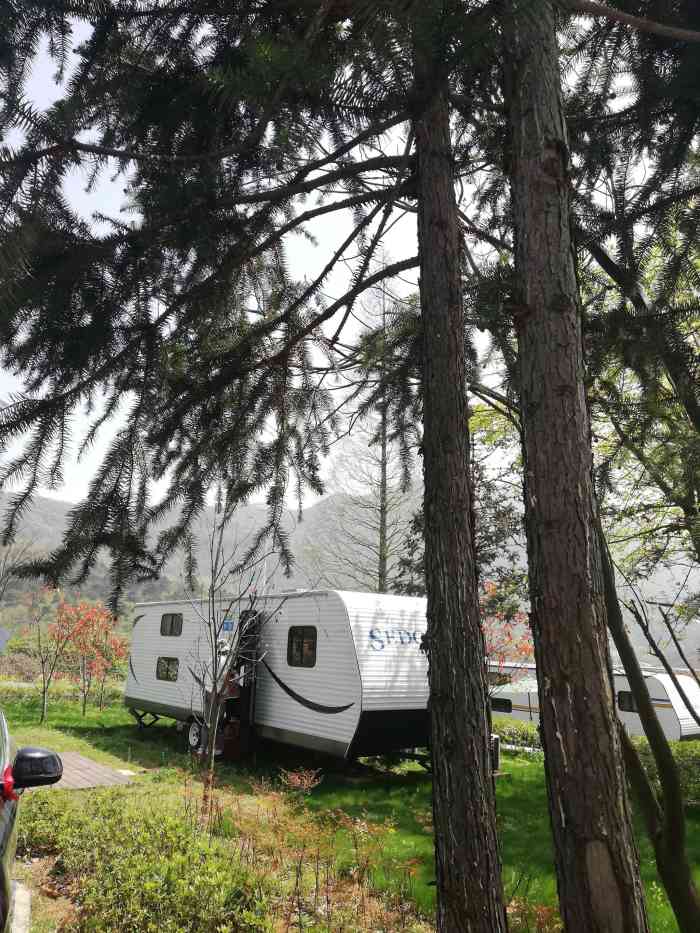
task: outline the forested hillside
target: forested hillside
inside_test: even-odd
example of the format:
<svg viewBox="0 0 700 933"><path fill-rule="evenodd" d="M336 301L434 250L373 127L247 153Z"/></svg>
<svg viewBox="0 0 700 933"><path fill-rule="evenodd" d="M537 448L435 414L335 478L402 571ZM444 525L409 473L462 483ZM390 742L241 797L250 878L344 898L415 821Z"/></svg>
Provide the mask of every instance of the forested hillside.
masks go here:
<svg viewBox="0 0 700 933"><path fill-rule="evenodd" d="M358 498L337 492L303 510L301 520L293 507L284 518L294 562L291 575L287 577L273 554L269 556L261 573L266 575L268 590L325 587L370 590L375 588L369 575L364 578L358 577L358 567L364 551L357 537L357 525L366 510ZM19 540L30 544L35 552L48 552L59 544L71 504L37 495L24 517ZM125 592L125 603L184 598L188 592L183 580L183 555L175 555L158 580L130 582ZM664 645L673 664L681 666L681 660L665 634L665 630L653 613L653 604L671 602L682 580L677 571L659 568L651 579L639 586L652 608L652 630ZM265 506L261 504L241 506L228 533L228 547L242 553L265 520ZM107 600L110 590L109 568L105 562L100 562L84 584L70 590L92 599ZM215 514L211 509L198 525L197 542L198 576L202 583L207 579L208 543ZM40 584L30 581L14 580L8 585L3 606L8 609L21 602L22 595ZM628 612L627 617L633 642L643 662L655 665L644 636ZM683 645L691 660L700 658L700 627L690 624L684 636ZM401 498L400 521L406 525L419 498L420 490L410 490ZM525 543L516 543L514 548L519 566L526 569ZM395 570L404 540L398 542L390 563L390 576ZM621 586L621 595L631 596L629 589ZM0 506L7 496L0 492ZM700 573L695 588L700 590Z"/></svg>

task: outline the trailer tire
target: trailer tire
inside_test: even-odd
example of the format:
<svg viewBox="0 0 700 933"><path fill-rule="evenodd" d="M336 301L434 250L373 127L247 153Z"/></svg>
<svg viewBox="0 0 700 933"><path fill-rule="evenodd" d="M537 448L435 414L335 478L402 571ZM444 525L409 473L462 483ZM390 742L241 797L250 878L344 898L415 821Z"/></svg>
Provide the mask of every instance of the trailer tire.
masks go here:
<svg viewBox="0 0 700 933"><path fill-rule="evenodd" d="M196 719L193 718L188 721L186 731L188 747L192 753L199 753L206 745L206 728L204 724Z"/></svg>

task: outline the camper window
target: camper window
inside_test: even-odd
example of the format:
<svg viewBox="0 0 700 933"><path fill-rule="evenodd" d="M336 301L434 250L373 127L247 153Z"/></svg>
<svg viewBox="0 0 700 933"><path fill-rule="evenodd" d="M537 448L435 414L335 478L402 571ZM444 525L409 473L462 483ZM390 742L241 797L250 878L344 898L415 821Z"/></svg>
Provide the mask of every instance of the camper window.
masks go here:
<svg viewBox="0 0 700 933"><path fill-rule="evenodd" d="M494 712L506 713L508 714L512 713L512 701L507 699L496 697L491 697L491 707Z"/></svg>
<svg viewBox="0 0 700 933"><path fill-rule="evenodd" d="M637 707L632 693L628 691L620 691L618 694L618 706L621 712L637 713Z"/></svg>
<svg viewBox="0 0 700 933"><path fill-rule="evenodd" d="M316 627L306 626L294 626L289 629L288 639L287 660L288 666L297 667L314 667L316 663L316 654L317 632Z"/></svg>
<svg viewBox="0 0 700 933"><path fill-rule="evenodd" d="M161 616L160 632L161 636L180 636L182 632L183 618L182 613L168 613Z"/></svg>
<svg viewBox="0 0 700 933"><path fill-rule="evenodd" d="M156 672L156 678L159 680L173 682L177 681L179 666L179 659L167 657L159 657L157 661Z"/></svg>

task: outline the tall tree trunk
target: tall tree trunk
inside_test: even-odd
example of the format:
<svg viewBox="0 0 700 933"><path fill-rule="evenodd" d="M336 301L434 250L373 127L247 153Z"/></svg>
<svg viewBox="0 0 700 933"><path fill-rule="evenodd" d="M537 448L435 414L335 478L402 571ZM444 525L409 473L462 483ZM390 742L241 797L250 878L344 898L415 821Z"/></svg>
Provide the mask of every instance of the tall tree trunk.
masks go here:
<svg viewBox="0 0 700 933"><path fill-rule="evenodd" d="M380 475L379 508L378 571L377 581L379 594L387 592L388 544L387 538L388 522L388 437L387 410L383 404L380 414Z"/></svg>
<svg viewBox="0 0 700 933"><path fill-rule="evenodd" d="M382 396L380 404L380 474L378 548L377 584L379 593L387 593L388 583L388 470L388 418L386 392L382 392ZM386 338L386 292L382 288L381 297L381 310L382 336L380 360L380 375L384 378Z"/></svg>
<svg viewBox="0 0 700 933"><path fill-rule="evenodd" d="M472 527L463 317L458 230L447 96L429 67L420 67L420 53L416 53L418 93L431 98L415 123L419 193L418 226L420 258L420 291L424 337L424 405L425 561L428 616L427 642L432 726L433 798L437 876L437 929L451 933L498 933L506 930L490 758L490 729L484 641L480 624Z"/></svg>
<svg viewBox="0 0 700 933"><path fill-rule="evenodd" d="M570 223L569 162L558 62L554 12L551 0L510 0L504 21L507 67L506 91L512 135L511 176L516 245L517 298L514 313L519 338L522 420L525 445L525 501L533 633L539 685L539 703L561 913L567 933L631 933L648 929L636 848L632 831L612 689L602 576L593 523L590 430L585 394L581 333L581 309Z"/></svg>

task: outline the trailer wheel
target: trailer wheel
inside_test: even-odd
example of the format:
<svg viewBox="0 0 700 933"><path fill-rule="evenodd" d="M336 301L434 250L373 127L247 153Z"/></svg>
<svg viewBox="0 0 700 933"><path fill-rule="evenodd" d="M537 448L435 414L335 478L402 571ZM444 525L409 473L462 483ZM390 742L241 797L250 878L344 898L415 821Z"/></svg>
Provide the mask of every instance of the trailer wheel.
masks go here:
<svg viewBox="0 0 700 933"><path fill-rule="evenodd" d="M191 752L198 753L205 746L206 740L206 730L204 724L195 719L191 719L188 724L187 731L187 736L188 746Z"/></svg>

